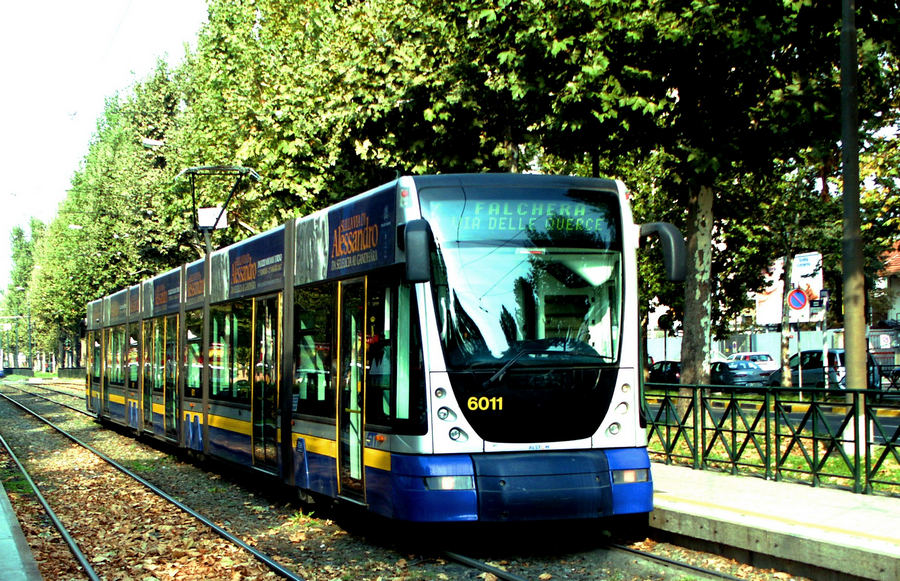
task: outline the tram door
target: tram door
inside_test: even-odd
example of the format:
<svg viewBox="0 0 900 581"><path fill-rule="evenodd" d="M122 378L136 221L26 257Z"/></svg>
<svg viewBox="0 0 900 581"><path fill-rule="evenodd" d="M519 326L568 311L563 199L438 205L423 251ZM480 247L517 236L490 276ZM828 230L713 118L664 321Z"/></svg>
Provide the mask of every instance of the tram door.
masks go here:
<svg viewBox="0 0 900 581"><path fill-rule="evenodd" d="M165 316L165 351L164 374L165 387L164 400L164 422L166 438L174 440L178 438L179 404L177 381L177 373L179 365L178 350L178 315Z"/></svg>
<svg viewBox="0 0 900 581"><path fill-rule="evenodd" d="M142 421L140 425L146 430L152 432L153 428L153 391L156 379L154 351L155 339L153 331L154 325L152 320L147 320L142 322L143 336L141 343L142 347L143 376L141 397L142 401Z"/></svg>
<svg viewBox="0 0 900 581"><path fill-rule="evenodd" d="M90 333L88 338L90 365L90 376L87 397L88 395L88 407L92 412L99 413L100 409L99 406L98 395L101 388L102 378L102 331L98 330Z"/></svg>
<svg viewBox="0 0 900 581"><path fill-rule="evenodd" d="M112 336L112 329L107 328L102 330L103 338L103 355L106 359L104 368L104 372L101 377L101 386L100 415L103 417L109 417L109 388L111 368L114 357L111 340Z"/></svg>
<svg viewBox="0 0 900 581"><path fill-rule="evenodd" d="M362 501L365 497L363 456L364 440L364 419L363 414L365 394L365 322L366 292L365 279L341 282L339 293L339 382L340 390L338 414L339 449L339 495Z"/></svg>
<svg viewBox="0 0 900 581"><path fill-rule="evenodd" d="M278 360L279 296L255 299L255 316L253 359L254 363L252 412L253 420L253 444L254 466L273 472L277 471L277 423L278 401L277 395L278 377Z"/></svg>

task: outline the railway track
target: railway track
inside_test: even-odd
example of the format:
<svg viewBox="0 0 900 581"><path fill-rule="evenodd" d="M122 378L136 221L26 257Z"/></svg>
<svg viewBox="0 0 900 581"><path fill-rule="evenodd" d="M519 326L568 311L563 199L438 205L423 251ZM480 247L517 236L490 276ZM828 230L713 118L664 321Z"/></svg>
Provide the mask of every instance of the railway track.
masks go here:
<svg viewBox="0 0 900 581"><path fill-rule="evenodd" d="M243 539L248 545L271 555L273 560L308 580L344 578L351 579L447 579L470 578L541 581L547 579L636 579L661 578L736 579L730 575L626 547L602 542L576 542L570 551L565 540L546 542L552 546L544 551L523 536L490 550L442 552L436 547L454 546L437 541L424 543L419 539L393 542L393 532L376 525L354 526L344 529L320 515L336 515L329 509L316 508L316 514L296 509L296 505L264 498L257 488L235 490L224 478L172 460L171 456L145 451L130 452L139 456L119 460L140 471L155 486L167 489L170 495L197 507L208 519ZM75 415L71 407L37 393L49 385L5 385L3 391L20 394L15 399L28 398L41 414L53 416L108 455L116 455L133 448L144 448L133 440L99 428L92 416ZM145 509L152 503L143 496L121 509L106 507L108 513L127 513L140 504L143 513L159 521L164 531L142 533L147 539L165 539L186 517L164 519L156 509ZM53 489L81 487L83 482L108 481L108 476L96 474L67 458L66 484L48 484ZM277 574L248 568L255 558L227 556L217 560L231 565L222 573L226 579L243 566L243 577L270 578ZM153 555L162 568L180 560L212 559L212 551L199 556L182 547L169 556ZM85 551L102 572L107 558L120 568L119 555L109 555L109 546L99 552ZM183 537L194 537L193 548L203 544L199 530L206 525L195 524ZM51 501L51 505L69 504L77 507L93 501L71 501L72 496L64 494L62 501ZM743 573L742 579L777 579L771 575ZM110 493L85 491L95 502ZM30 442L25 444L28 457L40 456ZM496 537L487 536L482 547L495 545ZM208 501L209 490L223 499ZM552 540L559 535L550 532L545 536ZM207 570L204 578L218 578ZM86 534L99 536L95 527ZM45 451L42 456L59 456ZM44 475L35 479L44 483Z"/></svg>
<svg viewBox="0 0 900 581"><path fill-rule="evenodd" d="M255 549L238 537L155 486L137 474L71 434L8 395L0 394L2 398L14 404L103 462L94 462L82 453L73 454L73 460L87 472L84 479L101 482L100 486L90 487L83 496L82 506L100 501L105 512L116 515L117 519L111 522L115 528L140 527L130 532L137 538L173 538L163 523L170 519L141 519L143 523L129 522L126 517L147 511L147 505L154 505L155 514L171 513L175 508L184 515L173 516L175 520L187 521L178 525L186 532L192 533L188 539L182 538L182 542L157 543L157 552L162 562L179 563L184 556L201 557L203 552L193 549L199 536L211 545L218 541L207 539L213 533L237 548L225 553L236 553L238 549L247 552L261 564L256 568L246 565L240 573L261 575L267 570L292 581L304 581L303 577L284 567L271 556ZM67 516L73 516L69 510L61 519L44 497L53 495L52 491L68 486L66 482L46 480L39 487L5 441L5 447L38 495L46 511L89 579L101 579L97 572L107 568L103 564L110 563L116 568L104 575L111 578L118 568L132 566L120 551L95 543L96 539L77 534L78 522L66 524ZM48 445L47 451L52 450L56 443ZM117 470L118 474L111 473L110 468Z"/></svg>

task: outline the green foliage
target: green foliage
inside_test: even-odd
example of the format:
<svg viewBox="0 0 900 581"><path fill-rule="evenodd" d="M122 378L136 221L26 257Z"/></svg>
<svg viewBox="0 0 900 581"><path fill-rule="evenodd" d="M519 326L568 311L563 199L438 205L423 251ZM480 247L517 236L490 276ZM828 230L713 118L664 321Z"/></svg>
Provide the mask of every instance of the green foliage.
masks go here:
<svg viewBox="0 0 900 581"><path fill-rule="evenodd" d="M263 178L259 184L244 183L229 205L231 228L214 233L213 245L222 246L392 179L399 173L532 170L615 177L630 187L636 220L689 224L689 200L701 187L714 190L713 261L709 277L714 331L723 332L734 315L748 306L747 291L758 289L770 261L792 250L821 250L826 256L826 277L839 278L838 144L839 136L839 10L835 3L649 0L500 0L372 0L364 3L272 0L209 0L209 21L199 33L196 50L174 72L161 62L150 76L109 100L81 169L73 177L71 191L44 233L32 226L33 265L26 253L16 257L12 285L27 287L45 348L74 331L88 301L202 255L202 243L193 228L193 205L184 168L208 165L240 165L254 168ZM893 3L874 0L860 15L860 116L864 130L864 219L868 256L875 257L898 238L897 141L879 129L897 125L900 70L895 50L900 32ZM681 325L688 304L681 287L663 281L658 250L651 245L641 252L642 309L666 303ZM195 180L198 206L224 204L234 180L205 177ZM20 308L13 293L6 292L7 309ZM145 138L164 145L143 147Z"/></svg>

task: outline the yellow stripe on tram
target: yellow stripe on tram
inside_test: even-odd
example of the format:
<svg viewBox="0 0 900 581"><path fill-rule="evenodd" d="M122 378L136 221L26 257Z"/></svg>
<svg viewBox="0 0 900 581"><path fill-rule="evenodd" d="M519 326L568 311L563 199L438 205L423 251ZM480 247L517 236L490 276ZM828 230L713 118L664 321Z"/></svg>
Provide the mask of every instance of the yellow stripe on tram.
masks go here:
<svg viewBox="0 0 900 581"><path fill-rule="evenodd" d="M301 438L305 440L305 445L308 452L317 454L333 458L337 458L337 448L335 440L326 439L304 434L292 433L292 445L296 450L297 441Z"/></svg>
<svg viewBox="0 0 900 581"><path fill-rule="evenodd" d="M364 453L364 460L365 466L387 471L391 471L391 453L387 451L370 448L365 448Z"/></svg>
<svg viewBox="0 0 900 581"><path fill-rule="evenodd" d="M251 424L249 421L239 420L222 416L210 415L209 418L209 423L210 427L217 428L236 433L249 436L252 434Z"/></svg>

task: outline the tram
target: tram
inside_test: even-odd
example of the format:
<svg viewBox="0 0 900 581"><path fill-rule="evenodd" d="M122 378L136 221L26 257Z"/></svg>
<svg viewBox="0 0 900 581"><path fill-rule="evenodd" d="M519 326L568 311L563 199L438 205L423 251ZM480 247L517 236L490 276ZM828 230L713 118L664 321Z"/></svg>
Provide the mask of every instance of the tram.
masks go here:
<svg viewBox="0 0 900 581"><path fill-rule="evenodd" d="M483 522L591 518L651 512L652 484L641 398L636 249L645 235L659 235L668 278L684 280L685 252L682 235L669 223L634 225L622 183L605 179L519 174L460 174L404 177L235 244L87 305L87 408L103 421L130 428L133 432L280 479L306 496L336 499L392 519L416 522Z"/></svg>

